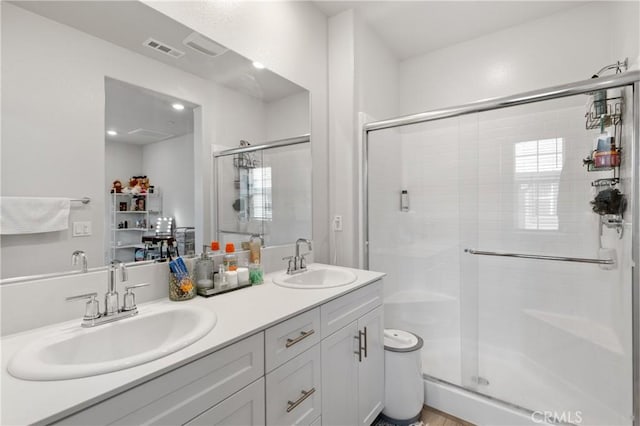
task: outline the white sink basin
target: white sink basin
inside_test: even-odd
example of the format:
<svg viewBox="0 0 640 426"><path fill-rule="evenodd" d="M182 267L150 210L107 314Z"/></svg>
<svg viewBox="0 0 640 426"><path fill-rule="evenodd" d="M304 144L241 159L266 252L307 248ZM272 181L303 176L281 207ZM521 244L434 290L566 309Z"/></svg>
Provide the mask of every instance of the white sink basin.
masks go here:
<svg viewBox="0 0 640 426"><path fill-rule="evenodd" d="M175 307L147 307L151 312L145 312L143 306L141 313L134 317L90 328L72 327L32 343L15 353L8 365L9 373L18 378L30 380L60 380L92 376L128 368L161 358L186 347L205 336L216 325L217 317L214 313L198 307L190 306Z"/></svg>
<svg viewBox="0 0 640 426"><path fill-rule="evenodd" d="M308 267L307 271L293 275L289 275L285 273L278 274L273 278L273 282L277 285L284 287L307 289L313 289L337 287L347 285L352 283L357 280L357 275L352 272L347 270L322 267L316 267L312 265Z"/></svg>

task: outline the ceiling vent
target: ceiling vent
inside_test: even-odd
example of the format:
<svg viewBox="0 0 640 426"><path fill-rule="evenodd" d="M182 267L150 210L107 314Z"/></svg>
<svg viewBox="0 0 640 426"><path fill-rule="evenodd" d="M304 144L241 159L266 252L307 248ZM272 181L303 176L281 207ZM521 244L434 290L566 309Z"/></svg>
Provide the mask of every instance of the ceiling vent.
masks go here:
<svg viewBox="0 0 640 426"><path fill-rule="evenodd" d="M148 38L143 44L145 46L174 58L178 58L182 57L185 53L170 46L166 44L152 38Z"/></svg>
<svg viewBox="0 0 640 426"><path fill-rule="evenodd" d="M183 40L183 44L188 47L189 47L198 52L208 56L213 57L226 53L228 49L209 39L196 32L193 32Z"/></svg>
<svg viewBox="0 0 640 426"><path fill-rule="evenodd" d="M156 142L170 138L174 136L173 134L165 133L165 132L147 129L139 128L128 132L129 138L129 142L134 143L149 143Z"/></svg>

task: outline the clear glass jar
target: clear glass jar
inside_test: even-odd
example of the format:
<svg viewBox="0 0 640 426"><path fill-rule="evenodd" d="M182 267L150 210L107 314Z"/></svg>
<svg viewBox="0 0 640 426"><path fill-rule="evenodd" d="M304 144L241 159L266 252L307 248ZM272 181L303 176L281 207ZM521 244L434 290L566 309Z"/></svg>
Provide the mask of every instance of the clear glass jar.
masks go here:
<svg viewBox="0 0 640 426"><path fill-rule="evenodd" d="M249 265L249 274L250 284L255 285L262 284L264 281L264 275L262 267L260 263L254 262Z"/></svg>

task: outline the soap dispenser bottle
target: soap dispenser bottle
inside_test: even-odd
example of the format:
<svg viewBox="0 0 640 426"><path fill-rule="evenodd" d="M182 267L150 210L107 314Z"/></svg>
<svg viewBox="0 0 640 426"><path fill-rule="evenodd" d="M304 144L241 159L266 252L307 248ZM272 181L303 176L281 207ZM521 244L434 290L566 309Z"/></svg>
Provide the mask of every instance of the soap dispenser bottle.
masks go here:
<svg viewBox="0 0 640 426"><path fill-rule="evenodd" d="M209 289L213 287L214 261L207 256L207 246L205 245L200 259L197 260L195 268L196 270L196 286L201 289Z"/></svg>

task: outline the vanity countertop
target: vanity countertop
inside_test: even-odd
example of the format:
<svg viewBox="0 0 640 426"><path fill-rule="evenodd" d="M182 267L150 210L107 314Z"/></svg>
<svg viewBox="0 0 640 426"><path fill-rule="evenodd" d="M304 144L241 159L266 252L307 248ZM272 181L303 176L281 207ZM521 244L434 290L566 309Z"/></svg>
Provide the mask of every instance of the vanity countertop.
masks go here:
<svg viewBox="0 0 640 426"><path fill-rule="evenodd" d="M273 285L272 278L276 273L266 275L264 284L208 298L198 297L188 301L172 302L165 298L139 305L141 315L147 310L162 309L163 305L190 304L210 309L217 314L217 324L211 332L190 346L162 358L130 368L106 374L70 380L48 381L28 381L15 378L7 372L7 365L12 355L25 345L54 331L80 326L80 318L73 320L6 336L2 340L1 412L0 425L18 425L51 423L160 375L213 352L309 309L320 305L370 283L383 277L384 273L350 269L359 277L354 283L340 287L321 289L293 289ZM340 268L333 266L315 264L329 268Z"/></svg>

